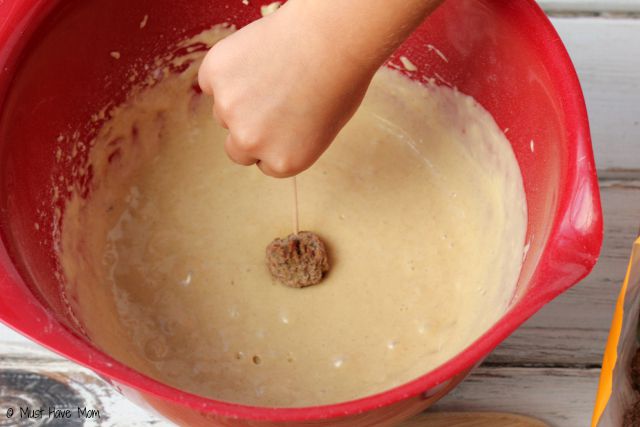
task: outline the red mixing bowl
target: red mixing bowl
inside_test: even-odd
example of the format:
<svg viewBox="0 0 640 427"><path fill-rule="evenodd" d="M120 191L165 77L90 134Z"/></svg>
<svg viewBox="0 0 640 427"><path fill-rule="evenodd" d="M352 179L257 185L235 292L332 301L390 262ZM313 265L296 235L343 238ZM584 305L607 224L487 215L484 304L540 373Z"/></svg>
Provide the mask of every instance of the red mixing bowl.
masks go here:
<svg viewBox="0 0 640 427"><path fill-rule="evenodd" d="M586 111L577 76L557 33L533 0L449 0L429 17L389 61L395 65L403 54L419 67L418 73L407 73L412 78L434 77L438 83L452 85L480 102L507 133L522 171L528 206L528 249L511 309L488 332L447 363L409 383L372 396L340 404L300 408L264 408L222 402L182 392L136 372L95 348L76 326L62 299L62 278L55 252L54 224L59 223L63 202L52 202L53 180L69 178L74 163L87 154L81 151L72 162L56 163L56 151L60 147L64 159L72 144L57 141L57 136L77 129L80 137L89 140L97 128L89 124L91 115L110 102L121 103L129 87L128 70L165 52L168 45L218 23L227 22L242 26L258 18L261 1L253 0L248 6L237 0L0 0L0 320L35 341L97 372L129 398L183 425L263 426L284 425L389 426L429 406L453 387L496 346L540 308L588 274L597 259L602 239L602 216ZM121 52L119 61L109 56L112 51ZM149 20L142 30L139 25L146 14Z"/></svg>

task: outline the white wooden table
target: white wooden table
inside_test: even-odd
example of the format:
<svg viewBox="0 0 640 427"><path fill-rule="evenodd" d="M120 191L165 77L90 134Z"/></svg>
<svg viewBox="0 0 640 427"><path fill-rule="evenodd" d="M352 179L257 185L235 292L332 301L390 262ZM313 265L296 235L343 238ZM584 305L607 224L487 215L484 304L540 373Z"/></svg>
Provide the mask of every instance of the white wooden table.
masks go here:
<svg viewBox="0 0 640 427"><path fill-rule="evenodd" d="M597 163L600 173L605 222L605 239L600 261L589 277L543 309L507 340L460 386L435 407L435 411L506 411L536 416L556 427L584 427L589 425L604 347L617 293L624 274L631 244L640 226L640 0L541 0L566 44L575 63L587 98ZM163 426L169 424L139 409L119 396L89 371L43 349L0 325L0 393L2 393L2 373L12 369L64 379L84 400L87 406L101 409L100 420L87 421L84 425L117 426ZM0 425L10 425L0 412Z"/></svg>

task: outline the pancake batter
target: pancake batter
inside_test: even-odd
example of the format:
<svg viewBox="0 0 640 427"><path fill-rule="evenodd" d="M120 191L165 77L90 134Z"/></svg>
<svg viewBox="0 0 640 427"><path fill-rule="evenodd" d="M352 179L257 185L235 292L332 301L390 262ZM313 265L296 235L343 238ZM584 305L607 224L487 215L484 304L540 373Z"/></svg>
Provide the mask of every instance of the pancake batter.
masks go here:
<svg viewBox="0 0 640 427"><path fill-rule="evenodd" d="M115 109L93 143L89 161L93 177L88 198L78 187L65 207L60 256L75 312L93 343L115 358L156 379L188 391L217 399L256 405L289 407L335 403L376 393L418 377L454 356L485 332L507 310L521 266L526 224L526 207L520 173L510 145L489 114L470 97L448 88L432 85L420 86L388 68L379 71L359 111L320 160L298 177L301 229L316 231L328 246L332 269L320 285L302 289L286 288L272 279L265 263L265 246L275 237L291 233L290 181L267 178L257 168L238 167L227 158L222 148L226 132L211 119L211 101L194 89L200 51L186 56L194 61L183 73L167 75L151 87L135 92L126 103ZM206 34L209 44L229 31L217 28Z"/></svg>

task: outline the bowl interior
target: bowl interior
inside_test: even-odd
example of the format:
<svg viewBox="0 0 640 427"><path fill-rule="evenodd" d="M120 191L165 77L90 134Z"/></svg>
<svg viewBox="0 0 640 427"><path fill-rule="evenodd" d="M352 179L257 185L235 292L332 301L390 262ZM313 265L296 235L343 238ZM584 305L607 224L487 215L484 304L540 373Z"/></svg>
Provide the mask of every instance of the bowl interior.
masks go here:
<svg viewBox="0 0 640 427"><path fill-rule="evenodd" d="M130 71L143 66L184 38L223 21L240 26L260 17L260 5L266 2L252 0L248 7L239 1L148 0L73 0L52 2L47 7L35 5L21 42L2 50L9 68L0 78L0 234L9 259L18 274L0 284L5 288L24 285L55 319L73 330L77 328L61 295L61 270L54 252L67 190L58 183L75 181L74 171L86 158L87 150L72 151L72 142L61 136L76 133L88 142L101 124L91 117L102 108L122 102L133 82L129 80ZM475 363L511 331L545 303L587 273L597 258L601 237L600 208L584 106L573 68L553 29L532 1L449 0L391 57L389 66L399 66L403 54L419 67L419 72L404 72L413 79L448 85L474 97L491 113L510 141L522 171L528 207L528 248L511 311L466 354L457 359L449 372L459 371ZM1 316L28 334L32 333L19 326L29 310L6 310ZM119 52L119 60L112 57L111 52Z"/></svg>

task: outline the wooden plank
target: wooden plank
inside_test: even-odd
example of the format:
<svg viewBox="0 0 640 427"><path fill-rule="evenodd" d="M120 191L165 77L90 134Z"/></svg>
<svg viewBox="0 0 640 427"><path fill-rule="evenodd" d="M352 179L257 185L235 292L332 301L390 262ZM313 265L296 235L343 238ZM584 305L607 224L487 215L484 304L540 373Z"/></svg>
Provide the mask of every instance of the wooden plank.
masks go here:
<svg viewBox="0 0 640 427"><path fill-rule="evenodd" d="M640 54L640 19L569 18L556 16L552 21L570 53L581 81L586 100L591 126L597 169L640 169L640 163Z"/></svg>
<svg viewBox="0 0 640 427"><path fill-rule="evenodd" d="M528 368L492 368L480 367L456 389L436 404L433 411L495 411L524 414L535 417L555 427L584 427L589 425L599 377L599 369Z"/></svg>
<svg viewBox="0 0 640 427"><path fill-rule="evenodd" d="M38 361L34 359L25 360L20 357L12 357L3 349L2 367L0 374L0 425L7 425L5 419L9 409L13 410L13 418L17 423L20 419L20 408L16 402L20 402L33 408L44 408L45 412L41 419L50 422L54 420L48 413L48 407L54 407L58 409L70 409L71 413L58 419L61 425L93 427L144 427L148 426L169 427L174 425L138 407L124 398L105 382L90 371L45 350ZM27 419L23 417L21 425L35 425L37 420L32 420L34 424L27 424ZM86 413L79 415L78 408L84 408Z"/></svg>
<svg viewBox="0 0 640 427"><path fill-rule="evenodd" d="M538 2L543 9L548 12L635 12L640 12L640 0L538 0Z"/></svg>
<svg viewBox="0 0 640 427"><path fill-rule="evenodd" d="M548 427L547 424L529 417L504 413L488 412L434 412L428 411L403 423L400 427L449 427L453 426L458 427Z"/></svg>

